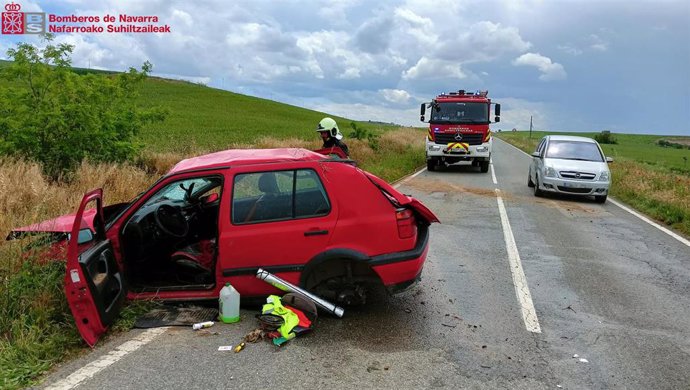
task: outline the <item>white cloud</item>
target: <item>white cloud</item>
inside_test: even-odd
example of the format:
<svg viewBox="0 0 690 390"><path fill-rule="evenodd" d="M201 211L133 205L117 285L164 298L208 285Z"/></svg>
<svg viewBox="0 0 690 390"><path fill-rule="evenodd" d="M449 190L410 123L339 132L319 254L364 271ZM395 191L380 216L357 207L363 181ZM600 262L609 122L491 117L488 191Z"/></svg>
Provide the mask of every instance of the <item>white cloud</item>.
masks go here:
<svg viewBox="0 0 690 390"><path fill-rule="evenodd" d="M410 100L411 96L407 91L398 89L381 89L379 91L386 101L393 103L401 104L406 103Z"/></svg>
<svg viewBox="0 0 690 390"><path fill-rule="evenodd" d="M463 71L460 63L453 61L447 61L431 59L423 56L415 65L406 70L402 74L402 78L406 80L425 79L439 79L448 78L463 79L468 76Z"/></svg>
<svg viewBox="0 0 690 390"><path fill-rule="evenodd" d="M590 37L591 44L590 47L594 50L603 52L608 50L609 43L596 34L591 34Z"/></svg>
<svg viewBox="0 0 690 390"><path fill-rule="evenodd" d="M550 118L551 114L549 109L544 103L515 98L500 98L495 101L501 104L501 122L492 125L492 129L502 129L502 131L509 131L513 128L520 130L529 130L530 120L533 119L534 129L538 130L547 129L552 129L553 124Z"/></svg>
<svg viewBox="0 0 690 390"><path fill-rule="evenodd" d="M576 47L569 45L558 45L557 48L562 51L570 55L574 56L578 56L582 54L583 52L582 50Z"/></svg>
<svg viewBox="0 0 690 390"><path fill-rule="evenodd" d="M528 50L532 45L528 42L522 39L517 29L512 27L504 27L499 23L493 23L489 21L481 21L470 26L466 31L462 30L449 35L435 52L438 58L449 60L457 60L465 62L491 61L505 54L518 53Z"/></svg>
<svg viewBox="0 0 690 390"><path fill-rule="evenodd" d="M518 66L532 66L537 68L542 73L539 77L540 80L545 81L561 80L567 77L565 70L561 64L554 62L549 58L538 53L526 53L517 58L513 61L513 65Z"/></svg>

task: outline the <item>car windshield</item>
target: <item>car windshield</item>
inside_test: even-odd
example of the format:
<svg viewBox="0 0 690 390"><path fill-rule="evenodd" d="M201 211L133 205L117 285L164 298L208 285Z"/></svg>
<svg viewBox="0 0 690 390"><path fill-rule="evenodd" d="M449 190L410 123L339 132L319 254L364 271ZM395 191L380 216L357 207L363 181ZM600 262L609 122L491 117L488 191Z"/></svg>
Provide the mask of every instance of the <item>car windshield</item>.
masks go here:
<svg viewBox="0 0 690 390"><path fill-rule="evenodd" d="M604 162L603 157L599 149L595 143L575 141L560 141L552 140L549 144L546 154L546 158L550 158L576 160Z"/></svg>
<svg viewBox="0 0 690 390"><path fill-rule="evenodd" d="M436 104L432 108L431 123L466 124L474 124L479 123L484 124L489 123L489 117L488 104L484 103L450 102Z"/></svg>

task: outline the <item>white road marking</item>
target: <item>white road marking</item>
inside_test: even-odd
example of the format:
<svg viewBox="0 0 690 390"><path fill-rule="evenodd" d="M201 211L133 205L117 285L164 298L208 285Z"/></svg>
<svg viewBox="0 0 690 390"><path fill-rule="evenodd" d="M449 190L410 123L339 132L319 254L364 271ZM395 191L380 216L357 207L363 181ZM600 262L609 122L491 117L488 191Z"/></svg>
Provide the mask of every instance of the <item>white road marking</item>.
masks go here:
<svg viewBox="0 0 690 390"><path fill-rule="evenodd" d="M667 234L689 247L690 247L690 241L684 238L670 230L660 225L646 217L642 215L627 207L621 203L609 197L608 200L620 208L630 213L649 224Z"/></svg>
<svg viewBox="0 0 690 390"><path fill-rule="evenodd" d="M500 195L500 190L496 189L497 200L509 261L512 276L516 294L521 310L524 323L527 330L534 333L541 333L541 330L525 275L522 266L521 261L503 201Z"/></svg>
<svg viewBox="0 0 690 390"><path fill-rule="evenodd" d="M403 179L397 183L393 185L393 188L397 188L403 184L407 181L412 179L420 174L425 171L426 171L426 168L423 168L417 172Z"/></svg>
<svg viewBox="0 0 690 390"><path fill-rule="evenodd" d="M492 178L493 184L497 185L497 181L496 176L494 170L493 164L490 165Z"/></svg>
<svg viewBox="0 0 690 390"><path fill-rule="evenodd" d="M609 196L607 200L622 209L644 221L658 229L684 244L690 247L690 241L684 238L670 230L662 226L656 222L646 217L627 207L618 201ZM505 141L501 140L504 143L514 148L520 152L530 157L530 155L517 147Z"/></svg>
<svg viewBox="0 0 690 390"><path fill-rule="evenodd" d="M159 335L165 332L169 328L165 327L159 328L152 328L142 333L133 339L123 343L112 351L96 360L84 366L63 379L46 388L49 390L66 390L75 388L88 379L92 377L107 367L118 361L128 354L135 351L152 340Z"/></svg>

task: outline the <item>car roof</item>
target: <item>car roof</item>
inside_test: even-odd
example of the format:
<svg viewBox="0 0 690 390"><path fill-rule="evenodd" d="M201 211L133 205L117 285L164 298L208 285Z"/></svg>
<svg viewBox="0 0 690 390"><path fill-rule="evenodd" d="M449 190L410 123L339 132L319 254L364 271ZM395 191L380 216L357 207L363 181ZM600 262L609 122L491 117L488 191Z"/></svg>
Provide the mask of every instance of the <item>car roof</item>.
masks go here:
<svg viewBox="0 0 690 390"><path fill-rule="evenodd" d="M548 135L549 140L560 141L573 141L584 142L595 143L596 141L591 138L578 136L553 135Z"/></svg>
<svg viewBox="0 0 690 390"><path fill-rule="evenodd" d="M206 169L232 166L261 164L281 162L314 161L328 159L323 155L306 149L296 148L280 148L278 149L232 149L195 157L183 160L176 164L168 173L169 174L190 170Z"/></svg>

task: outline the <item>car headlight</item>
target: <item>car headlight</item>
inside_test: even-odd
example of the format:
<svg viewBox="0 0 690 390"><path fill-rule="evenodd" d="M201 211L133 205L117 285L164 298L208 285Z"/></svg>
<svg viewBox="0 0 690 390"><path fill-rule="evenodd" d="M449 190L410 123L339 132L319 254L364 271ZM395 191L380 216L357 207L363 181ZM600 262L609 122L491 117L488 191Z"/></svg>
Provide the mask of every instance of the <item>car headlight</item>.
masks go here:
<svg viewBox="0 0 690 390"><path fill-rule="evenodd" d="M599 180L602 181L609 181L610 177L609 171L605 171L601 173Z"/></svg>
<svg viewBox="0 0 690 390"><path fill-rule="evenodd" d="M441 149L441 147L436 145L433 145L429 147L429 150L432 151L437 151Z"/></svg>
<svg viewBox="0 0 690 390"><path fill-rule="evenodd" d="M477 147L476 150L478 152L486 152L488 151L488 147L484 146L479 146L481 147Z"/></svg>
<svg viewBox="0 0 690 390"><path fill-rule="evenodd" d="M555 169L551 167L545 167L545 176L548 177L557 177L557 175Z"/></svg>

